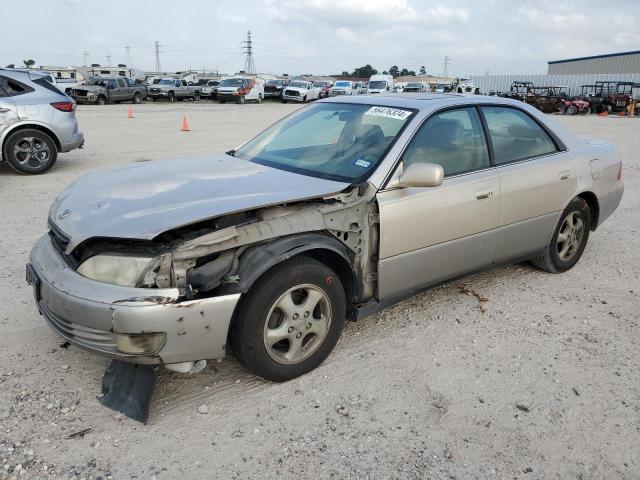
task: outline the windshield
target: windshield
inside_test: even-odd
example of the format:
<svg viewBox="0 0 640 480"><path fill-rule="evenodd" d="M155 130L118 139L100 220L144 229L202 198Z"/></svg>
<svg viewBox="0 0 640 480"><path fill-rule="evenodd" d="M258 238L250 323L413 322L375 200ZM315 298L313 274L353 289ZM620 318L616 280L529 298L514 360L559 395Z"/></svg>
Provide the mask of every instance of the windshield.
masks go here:
<svg viewBox="0 0 640 480"><path fill-rule="evenodd" d="M108 83L105 79L98 77L93 77L88 80L87 79L86 85L97 85L104 86Z"/></svg>
<svg viewBox="0 0 640 480"><path fill-rule="evenodd" d="M345 81L339 81L334 84L334 87L349 87L351 86L351 82Z"/></svg>
<svg viewBox="0 0 640 480"><path fill-rule="evenodd" d="M170 79L163 79L158 82L159 85L172 85L174 84L174 80Z"/></svg>
<svg viewBox="0 0 640 480"><path fill-rule="evenodd" d="M327 85L326 82L313 82L313 87L319 87L323 88Z"/></svg>
<svg viewBox="0 0 640 480"><path fill-rule="evenodd" d="M436 87L436 89L445 89L449 87L449 84L437 84Z"/></svg>
<svg viewBox="0 0 640 480"><path fill-rule="evenodd" d="M420 87L420 85L419 83L415 83L411 82L412 83L407 83L406 87L405 88L409 87L410 88L415 88Z"/></svg>
<svg viewBox="0 0 640 480"><path fill-rule="evenodd" d="M414 114L414 110L357 104L329 103L320 103L303 109L279 122L238 149L235 153L236 157L272 167L316 177L359 184L371 175L387 151Z"/></svg>
<svg viewBox="0 0 640 480"><path fill-rule="evenodd" d="M298 81L294 81L289 84L289 87L304 88L304 89L308 88L308 84L305 82Z"/></svg>
<svg viewBox="0 0 640 480"><path fill-rule="evenodd" d="M231 79L225 79L220 82L219 86L222 87L242 87L245 83L245 79L233 78Z"/></svg>
<svg viewBox="0 0 640 480"><path fill-rule="evenodd" d="M381 90L386 89L387 83L386 85L386 81L370 81L368 87L370 89L377 89Z"/></svg>
<svg viewBox="0 0 640 480"><path fill-rule="evenodd" d="M279 86L283 84L283 81L281 80L270 80L265 84L268 86Z"/></svg>

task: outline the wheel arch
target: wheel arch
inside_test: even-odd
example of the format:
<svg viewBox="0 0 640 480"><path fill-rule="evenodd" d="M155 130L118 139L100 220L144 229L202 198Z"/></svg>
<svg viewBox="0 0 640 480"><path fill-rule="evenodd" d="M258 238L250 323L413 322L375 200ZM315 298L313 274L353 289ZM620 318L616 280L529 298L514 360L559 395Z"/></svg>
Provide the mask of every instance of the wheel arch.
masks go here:
<svg viewBox="0 0 640 480"><path fill-rule="evenodd" d="M296 256L305 255L320 261L336 272L343 284L348 303L351 303L357 294L356 277L352 267L351 259L345 245L333 237L319 233L309 233L282 237L267 244L261 244L251 247L240 256L237 273L240 280L234 286L236 291L245 294L257 280L277 265Z"/></svg>
<svg viewBox="0 0 640 480"><path fill-rule="evenodd" d="M0 156L3 160L5 157L5 148L8 138L14 133L21 130L32 129L38 130L49 135L52 139L55 145L58 152L60 152L61 148L61 143L59 138L57 134L51 129L41 124L37 123L22 123L9 128L7 131L3 132L2 136L2 140L0 146Z"/></svg>
<svg viewBox="0 0 640 480"><path fill-rule="evenodd" d="M589 191L585 191L575 196L577 198L581 198L586 201L590 211L591 217L591 231L595 231L598 225L600 212L600 207L599 202L597 196L593 192Z"/></svg>

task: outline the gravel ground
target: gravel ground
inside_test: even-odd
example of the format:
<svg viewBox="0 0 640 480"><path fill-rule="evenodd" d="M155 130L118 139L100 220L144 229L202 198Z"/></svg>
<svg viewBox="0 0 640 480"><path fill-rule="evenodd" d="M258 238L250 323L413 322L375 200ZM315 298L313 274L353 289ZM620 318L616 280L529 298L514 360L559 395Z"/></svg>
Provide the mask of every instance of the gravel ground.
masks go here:
<svg viewBox="0 0 640 480"><path fill-rule="evenodd" d="M640 478L640 348L638 333L640 314L640 159L640 121L633 119L559 116L559 120L578 133L618 142L624 155L626 192L621 207L591 238L582 259L574 269L562 275L545 274L525 264L509 266L462 279L431 290L362 321L348 324L332 356L316 371L285 384L270 384L249 374L231 358L209 364L203 373L191 376L161 372L149 426L138 424L101 406L96 399L107 360L72 347L65 348L37 312L23 275L30 247L45 230L48 208L55 195L75 178L98 169L137 161L184 157L228 150L298 107L266 102L261 105L222 105L202 103L136 105L134 119L127 119L127 105L81 106L78 115L87 140L86 148L62 155L54 168L44 176L22 177L0 164L0 265L0 478L172 479L185 478L486 479L635 479ZM461 285L488 298L482 313L478 299L461 290ZM192 132L179 132L183 114L188 116ZM84 435L68 436L89 428Z"/></svg>

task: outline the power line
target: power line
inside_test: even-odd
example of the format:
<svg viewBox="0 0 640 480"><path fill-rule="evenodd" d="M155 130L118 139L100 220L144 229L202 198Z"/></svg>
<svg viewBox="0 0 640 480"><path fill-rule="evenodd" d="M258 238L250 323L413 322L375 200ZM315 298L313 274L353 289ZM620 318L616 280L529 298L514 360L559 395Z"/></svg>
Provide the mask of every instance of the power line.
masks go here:
<svg viewBox="0 0 640 480"><path fill-rule="evenodd" d="M251 33L249 30L247 33L247 39L243 42L244 46L243 45L243 50L246 56L244 67L244 71L247 73L255 73L255 66L253 58Z"/></svg>

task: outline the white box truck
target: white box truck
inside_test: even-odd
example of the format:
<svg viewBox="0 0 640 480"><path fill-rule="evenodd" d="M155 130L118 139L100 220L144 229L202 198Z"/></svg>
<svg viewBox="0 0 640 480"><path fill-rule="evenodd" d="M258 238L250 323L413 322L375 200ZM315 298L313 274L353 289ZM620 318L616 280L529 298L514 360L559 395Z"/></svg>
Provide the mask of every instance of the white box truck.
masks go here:
<svg viewBox="0 0 640 480"><path fill-rule="evenodd" d="M378 75L372 75L369 80L367 92L371 94L376 93L394 92L394 80L392 75L386 75L380 74Z"/></svg>

